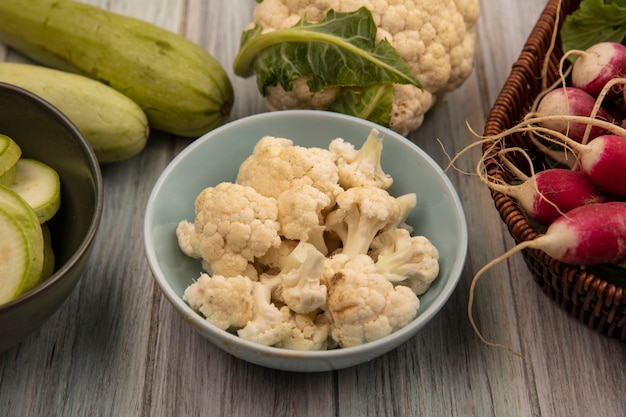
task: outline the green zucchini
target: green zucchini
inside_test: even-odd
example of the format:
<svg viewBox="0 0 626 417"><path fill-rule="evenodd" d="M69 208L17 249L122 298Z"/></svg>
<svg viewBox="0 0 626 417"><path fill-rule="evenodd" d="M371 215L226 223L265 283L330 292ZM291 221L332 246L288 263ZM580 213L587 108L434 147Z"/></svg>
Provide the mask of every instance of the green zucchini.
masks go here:
<svg viewBox="0 0 626 417"><path fill-rule="evenodd" d="M177 34L147 22L118 14L90 5L68 0L1 0L0 5L0 41L39 63L69 72L75 72L100 81L123 93L137 103L145 112L152 128L178 135L192 137L201 135L227 121L233 104L234 94L228 75L218 61L199 45Z"/></svg>
<svg viewBox="0 0 626 417"><path fill-rule="evenodd" d="M117 162L131 157L143 150L147 142L149 129L146 115L136 103L126 96L102 83L80 75L35 65L7 62L0 62L0 81L15 85L36 94L57 108L69 118L88 141L100 163Z"/></svg>

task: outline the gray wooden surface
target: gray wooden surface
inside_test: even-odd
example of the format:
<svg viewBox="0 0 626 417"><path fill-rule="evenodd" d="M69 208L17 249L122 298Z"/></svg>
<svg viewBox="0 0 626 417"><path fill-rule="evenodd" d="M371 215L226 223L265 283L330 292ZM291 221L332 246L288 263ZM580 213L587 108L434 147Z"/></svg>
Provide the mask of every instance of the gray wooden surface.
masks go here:
<svg viewBox="0 0 626 417"><path fill-rule="evenodd" d="M386 355L367 364L335 372L315 374L293 374L266 369L237 360L201 338L192 328L182 322L155 286L143 254L142 235L143 212L151 187L168 162L190 142L155 132L143 154L124 162L103 167L105 206L103 220L86 275L60 310L39 330L17 346L0 355L0 415L7 416L381 416L474 416L617 417L626 415L626 345L596 333L565 313L534 284L519 255L494 268L478 285L474 313L486 338L508 344L524 354L524 360L481 343L472 331L466 315L470 279L480 267L512 245L485 188L474 178L455 172L448 173L459 192L467 217L470 240L468 261L459 287L440 314L418 336ZM423 127L409 137L444 166L447 160L439 140L452 155L473 140L465 123L481 131L488 111L545 4L543 0L483 0L475 71L462 88L447 97L446 103L430 112ZM222 62L230 73L237 96L233 119L265 111L253 79L237 78L230 68L238 47L239 37L255 4L254 0L88 0L93 4L150 21L182 34L202 45ZM19 62L26 59L0 45L0 59ZM477 150L459 161L459 166L470 171L478 156Z"/></svg>

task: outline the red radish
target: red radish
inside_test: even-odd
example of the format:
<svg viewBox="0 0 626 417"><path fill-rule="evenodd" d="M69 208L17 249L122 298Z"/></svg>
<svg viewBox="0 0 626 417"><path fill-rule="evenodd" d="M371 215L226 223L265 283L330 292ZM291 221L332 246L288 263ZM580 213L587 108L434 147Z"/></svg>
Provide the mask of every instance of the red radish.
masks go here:
<svg viewBox="0 0 626 417"><path fill-rule="evenodd" d="M592 113L597 100L594 97L582 90L574 87L567 87L563 88L557 88L545 94L537 106L537 113L540 115L563 115L582 116L589 117ZM571 122L554 118L551 120L542 121L540 125L566 135L578 142L582 142L587 128L588 124ZM595 118L601 120L613 122L613 118L605 109L599 107ZM592 126L588 135L589 139L608 133L606 130L596 126Z"/></svg>
<svg viewBox="0 0 626 417"><path fill-rule="evenodd" d="M488 345L504 348L515 354L520 355L505 345L489 342L482 336L473 319L472 310L475 287L478 279L491 267L524 249L540 249L553 258L564 263L575 265L593 265L610 264L614 265L626 262L626 202L606 202L584 205L572 210L552 223L544 234L534 239L522 242L488 263L477 272L470 285L470 295L468 303L468 314L471 325L481 340Z"/></svg>
<svg viewBox="0 0 626 417"><path fill-rule="evenodd" d="M584 265L588 266L606 264L614 265L626 262L626 202L611 201L607 202L584 205L570 211L553 222L544 234L532 240L522 242L495 260L502 260L519 251L526 248L539 249L558 261L573 265Z"/></svg>
<svg viewBox="0 0 626 417"><path fill-rule="evenodd" d="M572 210L552 223L544 234L532 240L524 241L510 249L502 255L494 259L478 271L473 282L489 268L524 249L536 249L544 252L551 257L563 263L580 266L605 265L616 265L626 262L626 202L611 201L602 203L595 203L581 206Z"/></svg>
<svg viewBox="0 0 626 417"><path fill-rule="evenodd" d="M595 184L599 189L621 197L626 197L626 138L615 135L602 135L585 145L578 144L578 143L568 145L578 152L578 162L581 170L591 182Z"/></svg>
<svg viewBox="0 0 626 417"><path fill-rule="evenodd" d="M616 42L600 42L590 47L578 56L572 67L571 80L573 86L581 89L593 96L597 98L603 88L611 79L618 78L626 75L626 46ZM613 91L613 97L619 92L619 88L617 91Z"/></svg>
<svg viewBox="0 0 626 417"><path fill-rule="evenodd" d="M545 234L527 244L526 247L540 249L552 257L562 262L574 265L594 265L607 264L616 265L626 261L626 202L611 201L603 203L591 204L574 209L555 221L548 229Z"/></svg>
<svg viewBox="0 0 626 417"><path fill-rule="evenodd" d="M581 171L573 171L568 169L552 168L540 172L518 185L511 186L507 185L490 183L489 187L504 194L516 199L521 207L532 219L541 224L547 226L562 215L577 207L586 204L603 202L607 200Z"/></svg>

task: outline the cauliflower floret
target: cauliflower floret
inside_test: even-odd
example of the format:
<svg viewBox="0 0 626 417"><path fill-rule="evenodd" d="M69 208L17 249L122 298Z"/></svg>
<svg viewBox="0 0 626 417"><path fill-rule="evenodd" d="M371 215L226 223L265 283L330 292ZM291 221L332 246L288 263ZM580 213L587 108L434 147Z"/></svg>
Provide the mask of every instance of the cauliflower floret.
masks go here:
<svg viewBox="0 0 626 417"><path fill-rule="evenodd" d="M275 346L278 347L295 350L306 351L326 350L329 346L330 322L325 314L313 315L293 313L290 317L290 321L294 323L289 335Z"/></svg>
<svg viewBox="0 0 626 417"><path fill-rule="evenodd" d="M289 336L294 323L290 321L290 311L288 307L284 306L280 309L271 303L271 292L270 288L259 282L253 282L252 295L254 301L252 311L252 318L244 327L237 331L238 336L244 339L261 344L269 346L275 345Z"/></svg>
<svg viewBox="0 0 626 417"><path fill-rule="evenodd" d="M290 139L265 136L257 142L252 153L240 166L236 182L241 185L250 186L262 195L276 199L284 192L300 184L305 184L316 188L329 197L329 207L334 203L336 195L342 191L338 183L338 171L333 153L325 149L314 147L309 148L295 145Z"/></svg>
<svg viewBox="0 0 626 417"><path fill-rule="evenodd" d="M297 240L291 240L283 239L278 247L271 247L263 256L256 258L255 264L259 266L261 270L265 270L270 272L274 271L279 272L284 266L287 258L299 243Z"/></svg>
<svg viewBox="0 0 626 417"><path fill-rule="evenodd" d="M376 262L376 269L392 283L408 286L418 295L424 294L439 274L439 254L437 249L425 236L411 236L409 230L399 228L384 231L375 237L372 243L372 249L369 254Z"/></svg>
<svg viewBox="0 0 626 417"><path fill-rule="evenodd" d="M383 145L383 140L376 129L372 129L370 133L360 149L357 150L353 144L341 138L334 139L329 145L329 150L336 155L339 177L339 183L344 189L361 186L368 186L381 188L387 190L393 183L393 178L384 172L381 165L381 160Z"/></svg>
<svg viewBox="0 0 626 417"><path fill-rule="evenodd" d="M412 290L404 286L395 286L381 274L377 272L374 262L368 255L358 255L344 263L334 274L329 283L327 310L332 319L331 334L333 339L343 348L354 346L379 339L394 332L407 325L415 316L419 307L419 300Z"/></svg>
<svg viewBox="0 0 626 417"><path fill-rule="evenodd" d="M252 24L259 24L264 32L293 27L305 13L308 21L321 21L330 9L340 12L352 12L363 6L370 10L377 29L376 41L387 39L422 85L422 89L412 85L394 86L390 127L405 136L422 124L424 114L446 93L458 88L471 74L477 38L477 24L480 14L480 6L478 0L299 0L265 0L254 9ZM279 109L308 107L325 110L330 97L337 94L334 90L317 93L325 96L324 100L317 101L303 83L299 88L286 92L280 86L267 89L266 98L270 108Z"/></svg>
<svg viewBox="0 0 626 417"><path fill-rule="evenodd" d="M383 189L375 187L354 187L346 190L337 197L337 208L328 214L326 218L326 225L327 229L337 234L343 243L342 252L350 257L368 253L372 241L378 232L384 228L402 221L402 217L405 213L400 202Z"/></svg>
<svg viewBox="0 0 626 417"><path fill-rule="evenodd" d="M322 283L324 262L325 264L326 257L320 252L312 245L302 241L294 251L293 251L280 274L282 285L282 298L285 304L294 312L304 314L313 312L324 307L326 303L327 293L327 287Z"/></svg>
<svg viewBox="0 0 626 417"><path fill-rule="evenodd" d="M183 296L183 300L188 303L193 310L202 314L207 321L224 330L229 329L239 329L245 326L253 317L253 299L252 295L253 281L244 276L226 277L219 275L210 276L202 272L199 278L185 289Z"/></svg>
<svg viewBox="0 0 626 417"><path fill-rule="evenodd" d="M403 228L410 232L413 232L413 227L405 222L411 212L415 207L417 203L417 195L414 193L408 193L395 198L399 204L401 212L397 219L397 221L388 225L385 229Z"/></svg>
<svg viewBox="0 0 626 417"><path fill-rule="evenodd" d="M286 304L293 312L304 314L314 312L324 307L327 295L327 289L323 282L323 274L326 257L311 244L301 241L286 259L283 267L277 275L262 274L259 281L270 288L273 300Z"/></svg>
<svg viewBox="0 0 626 417"><path fill-rule="evenodd" d="M330 282L336 272L343 268L346 264L351 258L343 253L339 252L328 257L325 262L323 270L323 276L324 282Z"/></svg>
<svg viewBox="0 0 626 417"><path fill-rule="evenodd" d="M195 258L201 258L204 269L214 275L234 276L244 274L254 277L255 271L251 263L255 258L264 255L269 248L279 246L281 242L279 234L280 225L277 220L278 212L276 200L260 194L251 187L225 182L213 187L208 187L201 192L194 203L196 216L193 224L186 220L181 221L176 229L179 246L186 255Z"/></svg>
<svg viewBox="0 0 626 417"><path fill-rule="evenodd" d="M329 207L331 201L330 197L318 189L308 184L298 184L293 187L282 192L277 199L278 207L278 220L281 226L280 234L287 239L298 240L312 243L321 252L325 254L327 250L323 234L325 229L323 211Z"/></svg>

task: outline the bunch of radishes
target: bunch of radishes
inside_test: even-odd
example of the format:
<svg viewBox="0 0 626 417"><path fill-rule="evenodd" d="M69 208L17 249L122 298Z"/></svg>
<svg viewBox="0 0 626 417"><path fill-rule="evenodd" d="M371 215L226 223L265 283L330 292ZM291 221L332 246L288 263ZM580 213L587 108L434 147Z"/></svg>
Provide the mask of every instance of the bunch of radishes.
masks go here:
<svg viewBox="0 0 626 417"><path fill-rule="evenodd" d="M513 132L524 132L530 135L536 146L561 163L562 167L545 169L529 177L509 165L511 161L503 160L523 182L514 186L494 182L479 172L491 188L515 198L523 211L537 223L547 227L545 233L534 240L524 242L494 261L499 261L524 248L540 249L561 262L576 265L620 264L626 262L626 113L623 113L626 77L626 45L610 42L601 42L584 51L569 51L577 56L568 79L568 84L558 83L541 94L534 108L522 122L498 137L503 138ZM511 150L504 147L503 154Z"/></svg>
<svg viewBox="0 0 626 417"><path fill-rule="evenodd" d="M569 51L563 57L561 64L574 54L577 59L552 87L545 87L521 122L511 128L476 143L492 145L491 150L485 152L476 169L479 178L491 188L516 200L520 208L538 227L539 236L531 240L525 240L490 262L478 271L471 282L468 314L472 327L485 344L504 348L517 354L508 346L487 341L480 333L472 316L472 310L475 287L478 280L489 268L524 249L538 249L560 262L583 267L598 265L618 265L626 262L626 45L610 42L601 42L584 51ZM535 173L532 159L525 149L506 146L506 138L513 134L526 134L539 151L544 152L555 168L548 168ZM496 158L521 182L515 186L489 176L485 162ZM507 156L510 152L526 157L530 170L529 176Z"/></svg>

